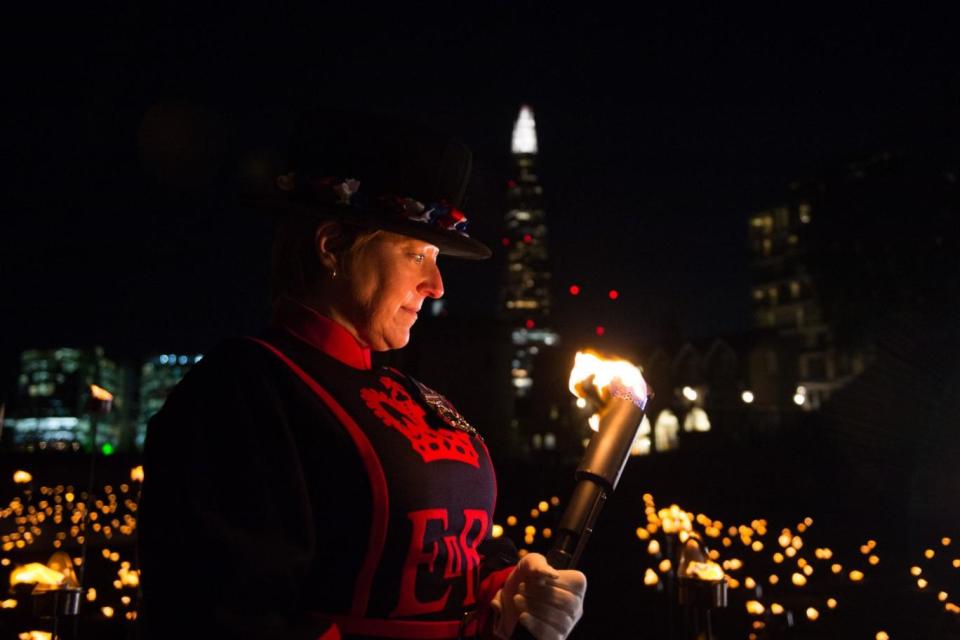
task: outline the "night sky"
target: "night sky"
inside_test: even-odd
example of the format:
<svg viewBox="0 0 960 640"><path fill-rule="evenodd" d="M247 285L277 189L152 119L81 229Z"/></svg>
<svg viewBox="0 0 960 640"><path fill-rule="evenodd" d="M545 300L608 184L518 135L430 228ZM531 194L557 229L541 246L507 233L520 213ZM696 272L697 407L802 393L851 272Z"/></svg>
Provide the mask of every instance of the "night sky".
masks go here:
<svg viewBox="0 0 960 640"><path fill-rule="evenodd" d="M266 315L270 221L235 204L247 168L282 156L295 115L312 106L365 108L414 116L462 137L475 152L475 174L467 209L473 233L498 249L512 124L521 103L530 103L536 114L559 316L568 328L607 324L611 341L651 343L663 325L677 322L689 337L748 328L746 217L785 198L789 182L880 151L955 155L960 117L960 60L953 16L900 8L879 15L875 6L821 14L806 5L737 15L719 9L678 14L587 5L565 10L548 3L510 2L437 9L312 3L309 10L224 2L218 10L158 3L100 14L33 16L11 36L4 141L7 185L2 230L3 388L9 391L19 351L31 347L103 344L115 357L137 359L151 352L203 351L222 337L255 330ZM485 263L442 263L451 313L493 315L503 255ZM578 300L560 294L573 282L585 291ZM619 302L604 301L608 288L620 290Z"/></svg>

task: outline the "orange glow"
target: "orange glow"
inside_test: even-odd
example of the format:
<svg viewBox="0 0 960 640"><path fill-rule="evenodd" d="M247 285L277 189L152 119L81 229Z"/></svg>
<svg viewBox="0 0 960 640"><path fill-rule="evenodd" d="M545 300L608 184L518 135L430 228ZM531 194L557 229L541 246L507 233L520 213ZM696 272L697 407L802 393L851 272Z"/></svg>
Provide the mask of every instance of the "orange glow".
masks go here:
<svg viewBox="0 0 960 640"><path fill-rule="evenodd" d="M859 582L863 580L864 576L863 572L857 570L853 570L849 572L849 579L854 582Z"/></svg>
<svg viewBox="0 0 960 640"><path fill-rule="evenodd" d="M32 482L32 476L29 472L22 470L16 470L13 476L13 479L16 484L26 484Z"/></svg>
<svg viewBox="0 0 960 640"><path fill-rule="evenodd" d="M685 571L685 576L695 578L699 580L712 581L721 581L724 577L724 573L721 567L714 562L709 561L707 562L690 562Z"/></svg>
<svg viewBox="0 0 960 640"><path fill-rule="evenodd" d="M827 607L832 610L836 608L837 604L837 600L834 598L828 598L827 603Z"/></svg>
<svg viewBox="0 0 960 640"><path fill-rule="evenodd" d="M94 399L101 401L109 401L113 400L113 394L103 388L96 385L90 385L90 392Z"/></svg>
<svg viewBox="0 0 960 640"><path fill-rule="evenodd" d="M67 580L65 575L40 563L29 563L29 564L18 567L13 570L10 575L10 586L12 587L18 584L37 584L52 587L60 586Z"/></svg>
<svg viewBox="0 0 960 640"><path fill-rule="evenodd" d="M762 603L756 600L750 600L745 603L746 610L748 614L759 616L764 614L765 608Z"/></svg>
<svg viewBox="0 0 960 640"><path fill-rule="evenodd" d="M568 386L571 393L577 397L589 399L599 397L602 405L610 400L610 385L616 381L627 388L642 404L648 396L648 388L639 368L626 360L604 357L594 351L581 351L576 354L574 366L570 374Z"/></svg>

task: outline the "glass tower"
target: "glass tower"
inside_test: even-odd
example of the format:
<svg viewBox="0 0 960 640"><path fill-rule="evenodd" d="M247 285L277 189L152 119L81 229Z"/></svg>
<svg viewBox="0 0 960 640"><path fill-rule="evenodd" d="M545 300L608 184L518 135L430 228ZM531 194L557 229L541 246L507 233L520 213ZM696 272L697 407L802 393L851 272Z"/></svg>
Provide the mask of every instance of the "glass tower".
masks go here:
<svg viewBox="0 0 960 640"><path fill-rule="evenodd" d="M534 359L542 347L554 345L559 337L549 328L550 306L550 277L546 221L542 203L542 189L537 176L537 160L538 146L535 120L531 107L523 105L513 128L512 143L514 173L507 185L508 210L505 217L504 234L501 241L507 251L507 261L501 293L501 313L512 324L512 339L515 349L511 370L512 382L516 397L525 397L533 385Z"/></svg>

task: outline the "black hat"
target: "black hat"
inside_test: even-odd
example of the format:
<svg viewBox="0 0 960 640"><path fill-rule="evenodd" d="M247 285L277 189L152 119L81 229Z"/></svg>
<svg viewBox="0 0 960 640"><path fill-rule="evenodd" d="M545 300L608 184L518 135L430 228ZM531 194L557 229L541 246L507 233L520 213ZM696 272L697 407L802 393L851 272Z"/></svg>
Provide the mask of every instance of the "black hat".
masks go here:
<svg viewBox="0 0 960 640"><path fill-rule="evenodd" d="M303 119L295 132L291 146L287 173L276 178L275 192L257 202L281 215L324 215L372 229L382 229L424 240L437 246L443 254L471 259L486 259L492 254L489 248L466 233L467 219L461 209L472 165L472 154L464 144L419 126L384 117L362 114L324 111L312 113Z"/></svg>

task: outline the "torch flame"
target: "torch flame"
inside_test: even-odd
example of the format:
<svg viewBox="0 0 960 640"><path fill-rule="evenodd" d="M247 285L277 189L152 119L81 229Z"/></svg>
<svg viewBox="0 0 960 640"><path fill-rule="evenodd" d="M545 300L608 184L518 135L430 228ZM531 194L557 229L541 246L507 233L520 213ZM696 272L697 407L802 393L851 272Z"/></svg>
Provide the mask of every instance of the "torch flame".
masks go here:
<svg viewBox="0 0 960 640"><path fill-rule="evenodd" d="M10 575L10 585L12 587L18 584L39 584L52 587L57 587L64 583L66 579L65 575L40 563L29 563L29 564L18 567L13 570Z"/></svg>
<svg viewBox="0 0 960 640"><path fill-rule="evenodd" d="M26 484L32 481L32 476L29 472L22 470L16 470L13 476L13 479L16 484Z"/></svg>
<svg viewBox="0 0 960 640"><path fill-rule="evenodd" d="M581 351L576 354L574 366L569 377L569 389L574 396L591 401L596 406L597 412L590 420L590 426L596 432L599 427L599 415L613 396L626 396L638 406L643 408L647 402L648 396L652 395L641 373L640 368L625 360L604 357L592 351Z"/></svg>
<svg viewBox="0 0 960 640"><path fill-rule="evenodd" d="M685 572L687 577L708 581L719 581L724 579L724 573L722 568L716 563L709 560L705 562L691 562L688 564Z"/></svg>
<svg viewBox="0 0 960 640"><path fill-rule="evenodd" d="M90 385L91 396L92 395L94 399L101 401L113 401L113 394L103 388L96 385Z"/></svg>

